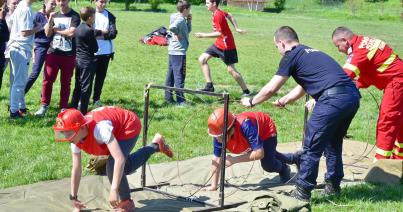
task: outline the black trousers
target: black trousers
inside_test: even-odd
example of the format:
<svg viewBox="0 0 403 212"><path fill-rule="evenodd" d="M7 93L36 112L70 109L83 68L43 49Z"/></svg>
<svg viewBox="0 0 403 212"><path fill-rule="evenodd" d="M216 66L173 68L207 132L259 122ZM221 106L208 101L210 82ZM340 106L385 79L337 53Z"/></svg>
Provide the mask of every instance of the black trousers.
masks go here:
<svg viewBox="0 0 403 212"><path fill-rule="evenodd" d="M89 60L87 59L81 59L77 58L76 62L75 81L75 87L73 91L71 105L71 107L76 108L78 108L78 103L81 102L80 111L84 114L86 114L88 109L89 100L91 95L92 86L92 82L94 77L95 67L94 63L94 59Z"/></svg>
<svg viewBox="0 0 403 212"><path fill-rule="evenodd" d="M100 100L100 97L101 95L104 82L108 68L109 62L112 56L113 55L99 55L95 56L95 78L94 87L93 100L94 102Z"/></svg>

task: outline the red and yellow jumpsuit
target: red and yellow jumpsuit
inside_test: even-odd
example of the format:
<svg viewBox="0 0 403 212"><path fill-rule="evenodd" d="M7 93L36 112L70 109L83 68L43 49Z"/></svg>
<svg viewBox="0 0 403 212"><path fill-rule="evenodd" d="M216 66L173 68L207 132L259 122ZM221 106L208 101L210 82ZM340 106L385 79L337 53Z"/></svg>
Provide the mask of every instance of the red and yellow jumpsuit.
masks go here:
<svg viewBox="0 0 403 212"><path fill-rule="evenodd" d="M358 88L366 88L373 85L384 92L382 100L377 124L376 139L376 159L392 158L393 159L403 159L403 63L394 50L381 40L363 36L354 35L351 41L351 46L348 53L348 58L343 68L352 79L356 79L356 84Z"/></svg>

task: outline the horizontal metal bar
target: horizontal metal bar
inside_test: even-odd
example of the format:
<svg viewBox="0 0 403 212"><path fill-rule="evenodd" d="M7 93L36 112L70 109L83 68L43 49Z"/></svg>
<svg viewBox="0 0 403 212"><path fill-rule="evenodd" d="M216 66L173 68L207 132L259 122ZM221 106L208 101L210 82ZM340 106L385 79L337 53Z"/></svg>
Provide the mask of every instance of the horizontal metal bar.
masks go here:
<svg viewBox="0 0 403 212"><path fill-rule="evenodd" d="M156 185L146 186L146 187L154 189L156 189L163 186L167 186L171 184L167 182L162 182L164 183L160 183ZM140 187L138 188L130 189L130 192L135 192L144 190L143 188L145 187Z"/></svg>
<svg viewBox="0 0 403 212"><path fill-rule="evenodd" d="M180 92L196 94L201 94L205 95L212 96L222 97L228 93L218 93L202 91L189 89L181 88L177 88L165 86L159 85L150 84L149 83L148 88L153 88L167 90L180 91Z"/></svg>
<svg viewBox="0 0 403 212"><path fill-rule="evenodd" d="M218 207L216 205L204 202L200 200L190 198L174 194L167 192L166 192L159 190L147 187L142 187L144 188L138 188L138 189L151 191L157 193L164 195L166 195L172 198L176 198L175 199L184 201L189 202L193 202L198 203L204 206L214 207ZM134 190L133 188L131 191Z"/></svg>

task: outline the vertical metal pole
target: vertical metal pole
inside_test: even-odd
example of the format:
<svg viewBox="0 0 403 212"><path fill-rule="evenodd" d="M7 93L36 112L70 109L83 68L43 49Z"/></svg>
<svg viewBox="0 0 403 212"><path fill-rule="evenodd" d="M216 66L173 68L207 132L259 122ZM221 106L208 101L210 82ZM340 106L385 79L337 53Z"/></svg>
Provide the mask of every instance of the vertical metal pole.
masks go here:
<svg viewBox="0 0 403 212"><path fill-rule="evenodd" d="M222 142L222 150L220 168L221 169L220 172L221 172L220 177L220 191L219 195L220 199L220 207L224 207L224 186L225 176L226 148L227 136L228 116L229 105L228 104L229 100L229 96L228 92L223 94L224 98L224 127Z"/></svg>
<svg viewBox="0 0 403 212"><path fill-rule="evenodd" d="M144 100L145 104L144 104L143 123L143 146L144 148L147 144L148 123L148 119L149 101L149 93L150 89L149 89L148 85L145 85L144 94ZM146 185L146 164L143 164L142 168L141 179L141 183L142 187L145 187Z"/></svg>
<svg viewBox="0 0 403 212"><path fill-rule="evenodd" d="M304 117L303 130L302 143L302 147L303 147L305 135L306 128L308 115L308 108L304 105L305 110L304 113ZM307 103L309 100L309 96L310 95L306 94L306 99L305 103Z"/></svg>

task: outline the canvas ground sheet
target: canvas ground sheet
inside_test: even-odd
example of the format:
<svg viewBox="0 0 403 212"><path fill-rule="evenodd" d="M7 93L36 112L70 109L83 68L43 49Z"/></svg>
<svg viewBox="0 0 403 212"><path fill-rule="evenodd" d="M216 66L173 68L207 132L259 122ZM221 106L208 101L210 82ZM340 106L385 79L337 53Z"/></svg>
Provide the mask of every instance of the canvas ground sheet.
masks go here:
<svg viewBox="0 0 403 212"><path fill-rule="evenodd" d="M154 185L166 182L170 184L157 188L161 191L167 192L191 199L195 199L216 205L219 203L219 191L200 191L201 187L207 184L210 175L212 155L166 163L147 165L146 170L146 185ZM280 184L280 179L277 174L264 172L260 165L260 161L237 164L226 169L225 203L247 202L229 211L250 211L253 200L257 197L269 194L277 191L286 192L293 189L292 182L286 185ZM68 196L70 192L70 178L60 180L43 182L0 190L0 211L71 211L72 207ZM362 142L344 141L343 158L345 175L342 186L361 182L372 162L374 155L373 146ZM186 208L203 207L201 204L150 191L143 190L130 193L136 205L137 211L180 211ZM110 185L106 176L87 176L82 178L78 195L80 200L87 205L87 211L111 211L108 201ZM293 152L300 148L300 142L279 144L277 148L279 152ZM131 188L139 188L141 184L141 168L128 177ZM322 183L324 178L325 166L324 158L322 158L317 183ZM291 165L292 177L296 172L296 167Z"/></svg>

